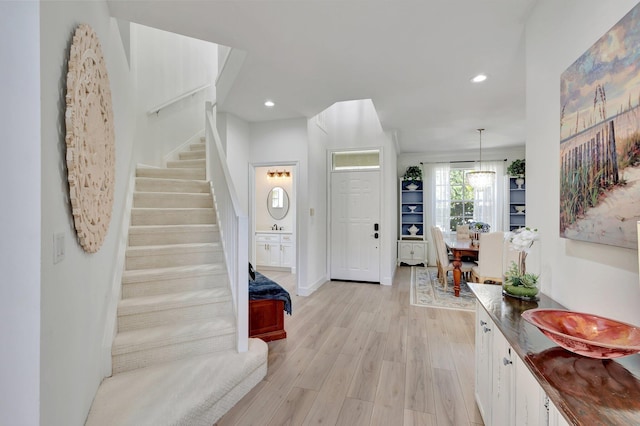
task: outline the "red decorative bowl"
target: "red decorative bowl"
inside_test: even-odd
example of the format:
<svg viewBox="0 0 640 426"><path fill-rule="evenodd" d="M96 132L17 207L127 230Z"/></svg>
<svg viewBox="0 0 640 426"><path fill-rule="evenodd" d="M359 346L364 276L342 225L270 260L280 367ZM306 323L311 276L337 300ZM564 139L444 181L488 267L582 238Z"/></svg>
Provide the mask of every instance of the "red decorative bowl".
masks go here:
<svg viewBox="0 0 640 426"><path fill-rule="evenodd" d="M532 309L521 313L524 319L538 328L549 338L562 347L572 352L592 358L607 359L621 357L640 352L640 328L624 323L595 315L554 309Z"/></svg>

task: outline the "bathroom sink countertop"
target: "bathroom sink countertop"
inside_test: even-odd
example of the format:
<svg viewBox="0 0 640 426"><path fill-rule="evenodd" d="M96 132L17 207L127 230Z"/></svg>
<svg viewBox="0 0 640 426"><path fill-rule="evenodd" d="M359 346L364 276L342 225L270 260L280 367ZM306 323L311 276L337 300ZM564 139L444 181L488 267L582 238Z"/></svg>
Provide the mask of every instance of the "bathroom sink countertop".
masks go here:
<svg viewBox="0 0 640 426"><path fill-rule="evenodd" d="M269 234L275 233L286 234L290 234L293 232L289 230L259 230L255 232L258 233L271 233Z"/></svg>
<svg viewBox="0 0 640 426"><path fill-rule="evenodd" d="M610 360L594 359L575 354L558 346L521 317L522 312L535 308L567 309L542 293L538 302L525 302L502 295L501 286L474 284L469 283L471 290L505 337L510 345L531 371L547 395L572 424L640 425L640 355L637 354Z"/></svg>

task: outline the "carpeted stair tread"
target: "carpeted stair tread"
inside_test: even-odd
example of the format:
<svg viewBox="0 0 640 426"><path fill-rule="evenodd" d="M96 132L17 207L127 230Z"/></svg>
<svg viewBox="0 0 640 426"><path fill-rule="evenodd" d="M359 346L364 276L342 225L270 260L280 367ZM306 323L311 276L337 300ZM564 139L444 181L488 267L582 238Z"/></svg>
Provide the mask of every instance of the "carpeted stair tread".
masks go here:
<svg viewBox="0 0 640 426"><path fill-rule="evenodd" d="M197 143L191 144L189 145L189 149L192 151L198 151L203 150L201 151L206 151L206 146L204 142L200 142L202 143Z"/></svg>
<svg viewBox="0 0 640 426"><path fill-rule="evenodd" d="M131 226L158 225L170 225L193 224L212 224L216 223L215 208L131 208Z"/></svg>
<svg viewBox="0 0 640 426"><path fill-rule="evenodd" d="M118 303L118 316L130 315L145 312L159 311L211 303L219 303L231 300L231 294L229 289L222 287L216 287L209 289L183 292L123 299Z"/></svg>
<svg viewBox="0 0 640 426"><path fill-rule="evenodd" d="M213 208L213 201L211 195L207 193L163 192L156 192L134 191L133 204L135 208Z"/></svg>
<svg viewBox="0 0 640 426"><path fill-rule="evenodd" d="M177 192L200 193L210 193L210 185L208 181L191 179L176 179L156 177L136 177L136 190L141 191L156 192Z"/></svg>
<svg viewBox="0 0 640 426"><path fill-rule="evenodd" d="M200 180L206 179L206 171L201 168L142 168L138 167L136 170L136 177L143 177L177 179Z"/></svg>
<svg viewBox="0 0 640 426"><path fill-rule="evenodd" d="M119 332L116 336L112 348L112 355L116 356L131 352L135 352L202 339L210 337L228 335L235 335L235 321L232 315L227 315L214 318L216 320L204 321L197 321L182 323L157 326L134 330Z"/></svg>
<svg viewBox="0 0 640 426"><path fill-rule="evenodd" d="M188 151L184 151L179 153L178 156L180 160L195 159L205 159L206 151L204 150L190 150Z"/></svg>
<svg viewBox="0 0 640 426"><path fill-rule="evenodd" d="M195 357L122 373L104 380L97 393L86 422L86 426L105 425L133 426L184 425L196 426L203 425L211 426L229 409L266 375L267 344L257 339L249 339L249 352L239 353L232 350Z"/></svg>
<svg viewBox="0 0 640 426"><path fill-rule="evenodd" d="M133 246L127 248L126 256L129 257L143 256L159 254L170 254L176 252L183 254L188 253L193 253L211 251L222 251L222 244L219 242L212 242L210 243L198 243L176 244L145 246Z"/></svg>
<svg viewBox="0 0 640 426"><path fill-rule="evenodd" d="M164 245L177 244L216 242L220 240L219 228L217 224L190 224L185 225L143 225L131 226L129 229L128 241L130 246Z"/></svg>
<svg viewBox="0 0 640 426"><path fill-rule="evenodd" d="M206 159L189 159L187 160L175 160L167 162L167 168L195 168L200 169L201 167L203 170L206 166Z"/></svg>
<svg viewBox="0 0 640 426"><path fill-rule="evenodd" d="M173 267L133 270L124 271L122 279L123 284L128 284L153 280L165 280L190 276L190 277L217 274L226 274L226 268L221 264L203 264L199 265L192 265Z"/></svg>

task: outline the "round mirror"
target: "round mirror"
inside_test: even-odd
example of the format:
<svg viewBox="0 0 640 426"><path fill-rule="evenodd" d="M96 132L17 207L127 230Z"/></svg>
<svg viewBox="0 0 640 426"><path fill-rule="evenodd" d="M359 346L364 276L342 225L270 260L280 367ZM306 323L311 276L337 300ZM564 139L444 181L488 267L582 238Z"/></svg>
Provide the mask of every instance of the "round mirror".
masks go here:
<svg viewBox="0 0 640 426"><path fill-rule="evenodd" d="M267 204L267 208L271 217L277 220L283 219L287 215L289 207L289 198L287 192L281 187L275 187L268 193Z"/></svg>

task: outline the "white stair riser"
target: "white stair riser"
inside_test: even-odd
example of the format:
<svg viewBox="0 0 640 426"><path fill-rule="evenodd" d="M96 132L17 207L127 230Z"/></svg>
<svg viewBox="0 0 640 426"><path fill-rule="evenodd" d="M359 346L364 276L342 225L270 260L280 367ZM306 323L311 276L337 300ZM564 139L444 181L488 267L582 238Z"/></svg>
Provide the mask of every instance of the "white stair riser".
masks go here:
<svg viewBox="0 0 640 426"><path fill-rule="evenodd" d="M192 231L177 230L174 232L145 232L141 231L134 234L130 233L128 238L129 246L163 245L176 244L218 242L220 239L219 231L214 227L209 229L195 229Z"/></svg>
<svg viewBox="0 0 640 426"><path fill-rule="evenodd" d="M179 154L179 158L180 160L201 159L205 159L206 154L205 150L196 150L192 151L188 151L180 152Z"/></svg>
<svg viewBox="0 0 640 426"><path fill-rule="evenodd" d="M128 315L118 315L118 332L137 330L150 327L174 324L181 322L191 322L199 320L213 320L217 317L229 315L233 313L232 305L230 299L226 299L216 303L208 303L192 306L173 308L160 311L146 312Z"/></svg>
<svg viewBox="0 0 640 426"><path fill-rule="evenodd" d="M205 143L196 143L194 144L190 144L189 149L192 151L200 151L200 150L204 151L206 150L206 146Z"/></svg>
<svg viewBox="0 0 640 426"><path fill-rule="evenodd" d="M188 168L205 169L206 165L206 161L203 159L197 159L193 160L183 160L167 161L167 168Z"/></svg>
<svg viewBox="0 0 640 426"><path fill-rule="evenodd" d="M123 283L122 294L122 299L145 296L154 296L164 294L201 290L228 286L227 274L224 272L217 274L212 273L207 275L191 276L193 277L186 276L179 278L164 280L153 279L149 281L144 281L132 283Z"/></svg>
<svg viewBox="0 0 640 426"><path fill-rule="evenodd" d="M146 254L141 256L126 254L125 267L126 270L133 270L159 268L168 267L218 263L223 261L223 252L219 249L212 249L212 250L193 252L183 251L176 251L168 253Z"/></svg>
<svg viewBox="0 0 640 426"><path fill-rule="evenodd" d="M170 225L193 224L215 224L216 217L213 209L206 208L189 210L173 210L169 209L163 210L155 210L137 209L133 208L131 212L131 226L159 225Z"/></svg>
<svg viewBox="0 0 640 426"><path fill-rule="evenodd" d="M210 193L210 186L208 182L195 180L173 179L151 178L136 178L136 191L145 192L171 192L194 193Z"/></svg>
<svg viewBox="0 0 640 426"><path fill-rule="evenodd" d="M138 168L136 171L136 176L139 177L162 178L169 179L179 179L200 180L204 180L206 177L206 172L204 169L196 168L186 168L182 169L174 168Z"/></svg>
<svg viewBox="0 0 640 426"><path fill-rule="evenodd" d="M173 193L161 193L135 192L133 200L133 206L136 208L213 208L213 203L211 195L207 194L195 194Z"/></svg>
<svg viewBox="0 0 640 426"><path fill-rule="evenodd" d="M224 335L216 336L209 338L196 340L188 342L183 342L173 345L169 345L162 347L128 353L120 355L114 355L112 361L113 374L121 373L135 369L147 367L156 364L177 360L199 355L232 349L235 347L235 333L230 333Z"/></svg>

